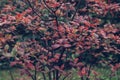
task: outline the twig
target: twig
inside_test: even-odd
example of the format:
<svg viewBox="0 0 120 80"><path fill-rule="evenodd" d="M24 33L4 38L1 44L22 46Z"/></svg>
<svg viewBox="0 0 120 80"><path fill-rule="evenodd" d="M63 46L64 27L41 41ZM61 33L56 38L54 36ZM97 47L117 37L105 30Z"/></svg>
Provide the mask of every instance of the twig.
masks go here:
<svg viewBox="0 0 120 80"><path fill-rule="evenodd" d="M71 73L67 75L62 79L65 80Z"/></svg>
<svg viewBox="0 0 120 80"><path fill-rule="evenodd" d="M116 80L119 80L118 73L118 71L115 72Z"/></svg>
<svg viewBox="0 0 120 80"><path fill-rule="evenodd" d="M52 8L51 8L47 5L45 0L43 0L43 2L46 8L51 14L55 14L55 12L56 11L52 10Z"/></svg>
<svg viewBox="0 0 120 80"><path fill-rule="evenodd" d="M11 80L14 80L13 74L12 73L10 69L9 68L9 72L10 74Z"/></svg>
<svg viewBox="0 0 120 80"><path fill-rule="evenodd" d="M55 77L55 70L53 70L53 80L57 79Z"/></svg>
<svg viewBox="0 0 120 80"><path fill-rule="evenodd" d="M37 16L41 17L35 10L30 1L28 0L27 1L29 5L32 9L32 10Z"/></svg>
<svg viewBox="0 0 120 80"><path fill-rule="evenodd" d="M45 73L42 73L43 79L46 80L46 78Z"/></svg>
<svg viewBox="0 0 120 80"><path fill-rule="evenodd" d="M62 59L65 49L64 47L63 49L60 56L58 60L58 63L62 62L61 61L61 57ZM59 72L60 71L56 70L56 80L59 80ZM60 66L59 64L58 66Z"/></svg>
<svg viewBox="0 0 120 80"><path fill-rule="evenodd" d="M43 0L43 2L46 8L49 12L55 16L56 26L58 27L59 26L58 19L57 15L56 15L54 10L47 5L45 0Z"/></svg>
<svg viewBox="0 0 120 80"><path fill-rule="evenodd" d="M29 0L27 0L27 1L26 5L28 3L33 12L39 17L40 17L42 16L37 13ZM46 3L47 2L43 1L45 6L47 10L53 14L55 12L51 9L50 8ZM44 21L53 21L55 19L44 19L40 18Z"/></svg>
<svg viewBox="0 0 120 80"><path fill-rule="evenodd" d="M59 26L58 19L57 15L55 15L56 26L58 27Z"/></svg>
<svg viewBox="0 0 120 80"><path fill-rule="evenodd" d="M11 67L9 65L9 68L8 68L11 79L12 80L14 80L14 77L11 71ZM8 61L10 65L10 60L8 60Z"/></svg>
<svg viewBox="0 0 120 80"><path fill-rule="evenodd" d="M34 76L34 80L37 80L37 69L35 64L35 69Z"/></svg>
<svg viewBox="0 0 120 80"><path fill-rule="evenodd" d="M51 73L50 71L48 74L49 80L52 80Z"/></svg>
<svg viewBox="0 0 120 80"><path fill-rule="evenodd" d="M59 80L59 72L60 71L56 70L56 79L54 80Z"/></svg>
<svg viewBox="0 0 120 80"><path fill-rule="evenodd" d="M86 80L89 80L90 72L91 74L91 69L92 65L90 64L88 72L88 76L87 76Z"/></svg>
<svg viewBox="0 0 120 80"><path fill-rule="evenodd" d="M79 0L78 5L77 3L77 7L71 19L72 22L79 8L79 6L82 0Z"/></svg>

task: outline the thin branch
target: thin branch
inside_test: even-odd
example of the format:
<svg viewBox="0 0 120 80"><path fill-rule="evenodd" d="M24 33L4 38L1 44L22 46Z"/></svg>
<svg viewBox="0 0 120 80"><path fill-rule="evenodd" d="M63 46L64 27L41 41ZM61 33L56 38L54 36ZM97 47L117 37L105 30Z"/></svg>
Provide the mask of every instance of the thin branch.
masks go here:
<svg viewBox="0 0 120 80"><path fill-rule="evenodd" d="M29 70L27 69L25 69L25 70L29 76L30 76L32 80L35 80L33 76Z"/></svg>
<svg viewBox="0 0 120 80"><path fill-rule="evenodd" d="M37 13L29 0L27 0L27 1L26 5L28 2L28 4L34 13L39 17L40 17L42 16ZM45 6L47 10L53 14L55 12L51 9L50 8L46 3L47 2L43 1ZM56 19L44 19L40 18L44 21L52 21Z"/></svg>
<svg viewBox="0 0 120 80"><path fill-rule="evenodd" d="M47 5L45 0L43 0L43 2L46 8L51 14L55 14L55 12L56 11L52 10L52 8L51 8Z"/></svg>
<svg viewBox="0 0 120 80"><path fill-rule="evenodd" d="M58 63L61 62L61 58L62 58L65 51L65 48L63 48L63 51L62 49L61 54L59 58Z"/></svg>
<svg viewBox="0 0 120 80"><path fill-rule="evenodd" d="M46 8L49 12L55 16L56 26L58 27L59 26L57 14L56 16L55 12L57 11L55 11L47 5L45 0L43 0L43 2ZM61 6L60 4L59 8Z"/></svg>
<svg viewBox="0 0 120 80"><path fill-rule="evenodd" d="M46 80L46 78L45 73L42 73L43 79Z"/></svg>
<svg viewBox="0 0 120 80"><path fill-rule="evenodd" d="M68 74L61 80L64 80L72 73Z"/></svg>
<svg viewBox="0 0 120 80"><path fill-rule="evenodd" d="M55 16L56 25L58 28L59 24L57 15L55 15Z"/></svg>
<svg viewBox="0 0 120 80"><path fill-rule="evenodd" d="M71 19L72 22L74 18L75 17L77 12L79 8L79 6L82 0L79 0L78 5L77 3L77 7Z"/></svg>
<svg viewBox="0 0 120 80"><path fill-rule="evenodd" d="M55 70L53 70L53 80L57 79L56 78L55 74Z"/></svg>
<svg viewBox="0 0 120 80"><path fill-rule="evenodd" d="M54 80L59 80L59 72L60 71L56 70L56 79Z"/></svg>
<svg viewBox="0 0 120 80"><path fill-rule="evenodd" d="M11 79L12 80L14 80L14 77L11 70L11 67L9 65L9 68L8 68ZM9 64L10 64L10 60L8 60Z"/></svg>
<svg viewBox="0 0 120 80"><path fill-rule="evenodd" d="M89 78L91 71L92 65L90 64L88 72L88 76L87 76L86 80L89 80Z"/></svg>
<svg viewBox="0 0 120 80"><path fill-rule="evenodd" d="M63 49L60 56L58 60L58 63L60 63L64 53L65 49L64 47ZM59 80L59 72L60 71L56 70L56 80ZM60 66L59 64L58 66Z"/></svg>
<svg viewBox="0 0 120 80"><path fill-rule="evenodd" d="M32 10L37 16L42 17L37 13L29 0L27 0L28 3Z"/></svg>
<svg viewBox="0 0 120 80"><path fill-rule="evenodd" d="M13 74L12 73L10 69L9 68L9 72L11 79L12 80L14 80Z"/></svg>
<svg viewBox="0 0 120 80"><path fill-rule="evenodd" d="M51 73L50 71L48 74L49 80L52 80Z"/></svg>
<svg viewBox="0 0 120 80"><path fill-rule="evenodd" d="M37 80L37 68L35 64L34 68L35 66L34 78L36 80Z"/></svg>

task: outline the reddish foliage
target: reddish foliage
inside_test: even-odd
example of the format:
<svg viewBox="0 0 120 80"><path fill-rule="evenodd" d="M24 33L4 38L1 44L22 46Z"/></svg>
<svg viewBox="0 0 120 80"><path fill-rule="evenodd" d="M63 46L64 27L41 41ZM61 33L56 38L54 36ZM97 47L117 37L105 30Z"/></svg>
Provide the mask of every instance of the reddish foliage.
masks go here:
<svg viewBox="0 0 120 80"><path fill-rule="evenodd" d="M61 76L68 75L70 69L74 68L79 70L78 74L79 74L81 78L85 75L88 79L91 70L91 66L94 66L98 64L102 65L104 63L107 65L111 65L113 71L117 70L119 68L118 65L120 61L118 56L120 56L120 46L119 48L120 42L120 30L119 25L120 7L119 3L113 3L113 1L109 0L24 0L26 1L21 1L17 2L13 7L12 2L13 1L10 1L11 5L6 5L1 9L0 20L0 47L2 54L0 54L0 55L8 57L13 57L15 58L14 62L11 62L11 66L18 64L22 66L23 70L22 74L23 73L29 74L28 75L34 80L36 80L35 76L34 79L33 76L37 74L30 74L32 73L28 70L39 71L44 75L45 74L52 74L54 78L52 79L58 80ZM22 11L17 11L18 7L17 6L19 5L21 10L24 10ZM93 72L94 75L97 75L97 72ZM28 7L24 9L23 7L26 7L26 4Z"/></svg>

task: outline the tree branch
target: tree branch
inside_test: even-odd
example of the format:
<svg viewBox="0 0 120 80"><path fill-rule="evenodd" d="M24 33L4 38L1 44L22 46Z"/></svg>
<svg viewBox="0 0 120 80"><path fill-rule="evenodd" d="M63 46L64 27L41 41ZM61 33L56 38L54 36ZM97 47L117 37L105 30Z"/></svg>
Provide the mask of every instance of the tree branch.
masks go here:
<svg viewBox="0 0 120 80"><path fill-rule="evenodd" d="M75 17L77 12L79 8L79 6L82 0L79 0L78 5L77 3L77 7L71 19L72 22L74 18Z"/></svg>
<svg viewBox="0 0 120 80"><path fill-rule="evenodd" d="M29 0L26 0L29 5L34 13L38 16L41 17L35 10L34 8Z"/></svg>

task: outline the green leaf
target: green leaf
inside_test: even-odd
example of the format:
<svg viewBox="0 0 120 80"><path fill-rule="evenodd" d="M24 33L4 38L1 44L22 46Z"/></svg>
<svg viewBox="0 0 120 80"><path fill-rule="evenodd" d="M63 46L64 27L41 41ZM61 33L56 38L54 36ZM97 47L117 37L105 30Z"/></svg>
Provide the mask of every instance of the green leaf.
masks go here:
<svg viewBox="0 0 120 80"><path fill-rule="evenodd" d="M14 47L11 52L11 54L14 58L15 55L16 57L17 51Z"/></svg>

